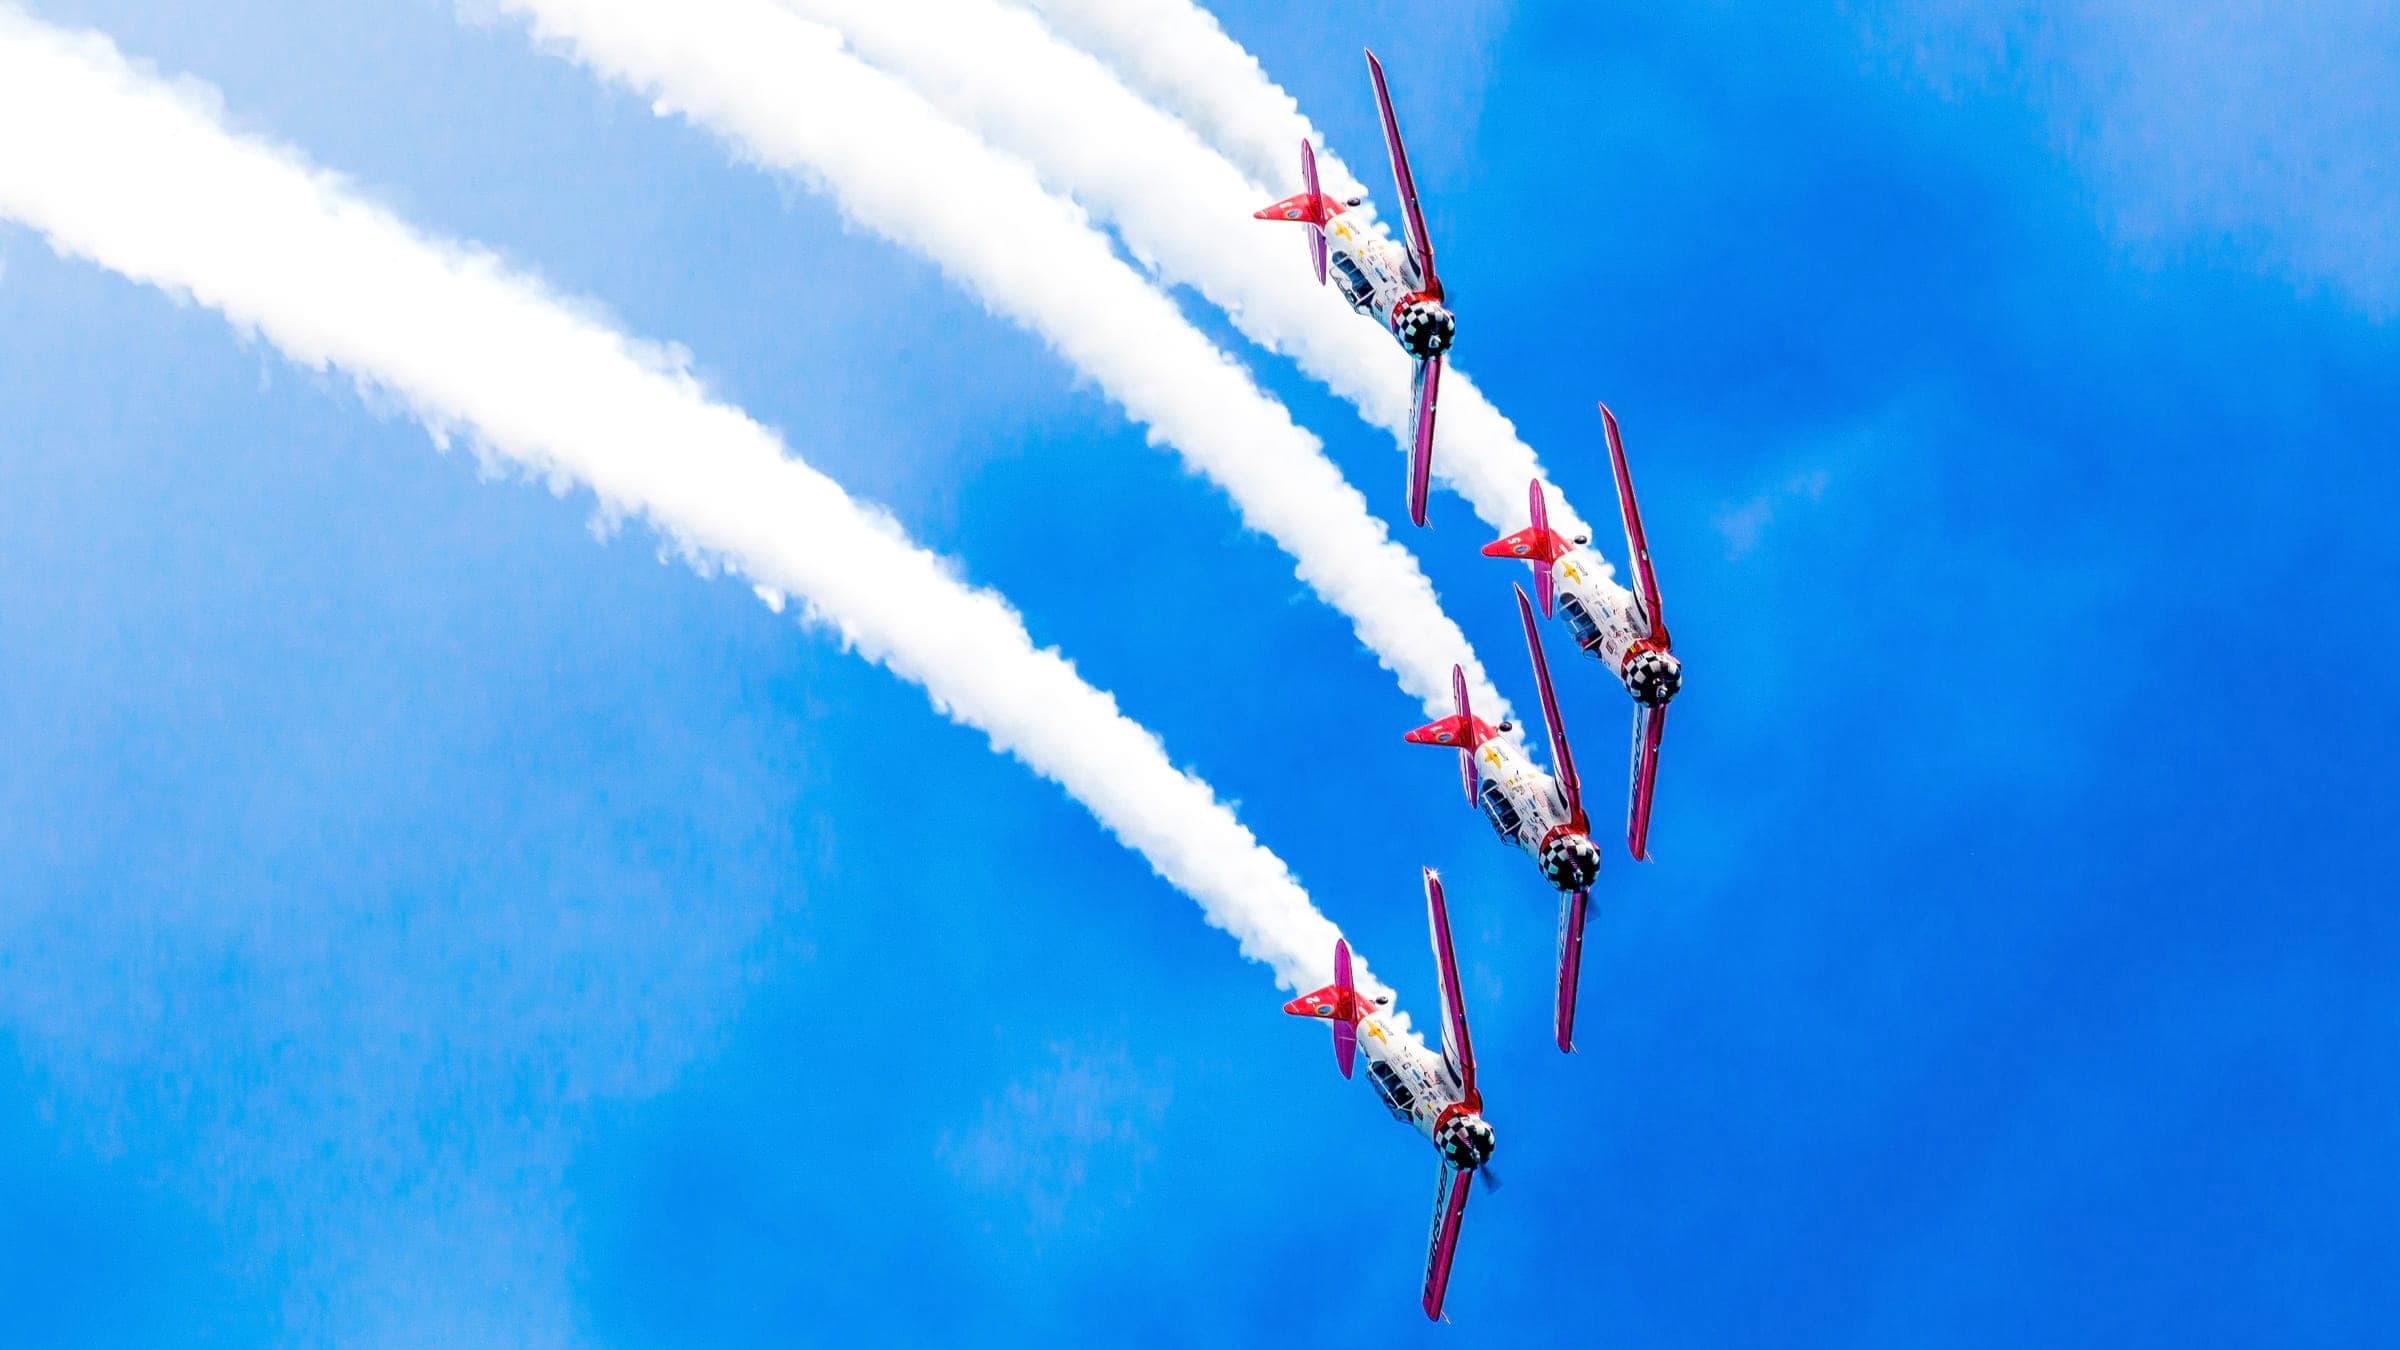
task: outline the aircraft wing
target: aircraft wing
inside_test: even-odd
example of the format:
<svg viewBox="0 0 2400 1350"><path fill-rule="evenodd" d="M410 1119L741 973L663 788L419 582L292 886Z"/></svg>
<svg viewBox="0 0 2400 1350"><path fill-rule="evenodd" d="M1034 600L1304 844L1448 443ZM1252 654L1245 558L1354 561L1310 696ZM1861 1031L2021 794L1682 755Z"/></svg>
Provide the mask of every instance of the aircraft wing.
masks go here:
<svg viewBox="0 0 2400 1350"><path fill-rule="evenodd" d="M1457 1169L1445 1161L1441 1170L1435 1217L1429 1240L1422 1305L1429 1320L1440 1321L1456 1246L1471 1185L1472 1173Z"/></svg>
<svg viewBox="0 0 2400 1350"><path fill-rule="evenodd" d="M1403 228L1407 247L1419 270L1422 289L1438 296L1440 289L1434 266L1433 253L1382 67L1370 49L1366 55L1379 107L1382 125L1400 198Z"/></svg>
<svg viewBox="0 0 2400 1350"><path fill-rule="evenodd" d="M1583 817L1579 781L1571 756L1549 674L1533 607L1521 585L1514 588L1527 641L1555 763L1556 775L1571 814L1580 822Z"/></svg>
<svg viewBox="0 0 2400 1350"><path fill-rule="evenodd" d="M1441 1003L1441 1029L1443 1060L1470 1108L1480 1105L1476 1084L1476 1068L1463 1003L1443 888L1437 875L1430 869L1424 870L1424 881Z"/></svg>
<svg viewBox="0 0 2400 1350"><path fill-rule="evenodd" d="M1559 964L1554 1029L1557 1047L1564 1053L1574 1053L1573 1032L1579 987L1581 949L1589 898L1588 890L1563 895L1559 926Z"/></svg>
<svg viewBox="0 0 2400 1350"><path fill-rule="evenodd" d="M1444 358L1437 353L1418 364L1416 369L1407 483L1408 514L1412 524L1421 527L1426 524L1436 416Z"/></svg>
<svg viewBox="0 0 2400 1350"><path fill-rule="evenodd" d="M1648 861L1646 843L1659 753L1667 711L1666 705L1637 704L1630 772L1627 841L1630 856L1637 861Z"/></svg>
<svg viewBox="0 0 2400 1350"><path fill-rule="evenodd" d="M1672 645L1664 623L1658 586L1630 476L1619 427L1612 411L1603 403L1599 405L1626 533L1629 567L1632 573L1633 589L1650 637L1665 645Z"/></svg>

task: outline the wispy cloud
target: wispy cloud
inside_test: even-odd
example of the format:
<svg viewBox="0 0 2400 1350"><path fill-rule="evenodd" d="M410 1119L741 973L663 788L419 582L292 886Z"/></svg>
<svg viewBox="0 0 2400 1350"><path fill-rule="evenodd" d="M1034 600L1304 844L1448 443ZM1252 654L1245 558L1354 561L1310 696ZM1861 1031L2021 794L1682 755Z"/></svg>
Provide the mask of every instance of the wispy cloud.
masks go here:
<svg viewBox="0 0 2400 1350"><path fill-rule="evenodd" d="M982 1192L1011 1194L1024 1208L1027 1229L1036 1239L1059 1232L1078 1209L1123 1207L1139 1190L1142 1171L1155 1155L1146 1137L1170 1105L1172 1095L1116 1044L1087 1050L1059 1043L1050 1047L1052 1063L1038 1074L1011 1085L984 1104L974 1128L942 1138L939 1153L956 1176ZM1109 1194L1093 1195L1095 1187L1105 1187Z"/></svg>
<svg viewBox="0 0 2400 1350"><path fill-rule="evenodd" d="M2131 0L2072 8L1974 5L1957 0L1904 0L1863 9L1861 21L1877 49L1912 75L1953 96L1996 87L2015 91L2043 110L2055 144L2093 183L2104 223L2124 244L2154 252L2242 258L2305 289L2330 288L2376 318L2400 315L2400 163L2390 154L2391 128L2400 124L2400 9L2370 0L2288 5L2255 0L2215 0L2194 4Z"/></svg>

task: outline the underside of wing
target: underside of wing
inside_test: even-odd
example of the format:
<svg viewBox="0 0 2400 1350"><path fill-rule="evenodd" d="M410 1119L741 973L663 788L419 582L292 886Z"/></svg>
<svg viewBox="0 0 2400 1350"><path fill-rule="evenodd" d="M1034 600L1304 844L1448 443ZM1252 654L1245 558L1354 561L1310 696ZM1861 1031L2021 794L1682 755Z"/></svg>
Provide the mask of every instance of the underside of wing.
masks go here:
<svg viewBox="0 0 2400 1350"><path fill-rule="evenodd" d="M1666 629L1657 581L1630 475L1618 422L1606 403L1599 405L1625 528L1632 587L1650 637L1665 645L1671 645Z"/></svg>
<svg viewBox="0 0 2400 1350"><path fill-rule="evenodd" d="M1419 283L1426 291L1439 294L1440 287L1434 268L1433 253L1382 66L1370 50L1366 55L1379 107L1382 125L1399 195L1405 243L1420 273Z"/></svg>
<svg viewBox="0 0 2400 1350"><path fill-rule="evenodd" d="M1430 1320L1440 1321L1452 1266L1471 1183L1472 1173L1460 1170L1445 1162L1441 1170L1434 1223L1430 1234L1422 1303L1423 1310Z"/></svg>
<svg viewBox="0 0 2400 1350"><path fill-rule="evenodd" d="M1562 894L1559 927L1558 976L1554 1028L1557 1048L1564 1053L1574 1053L1573 1034L1579 988L1581 950L1589 899L1588 890Z"/></svg>
<svg viewBox="0 0 2400 1350"><path fill-rule="evenodd" d="M1408 514L1412 524L1421 527L1426 524L1436 419L1444 357L1437 354L1419 363L1416 371L1406 489Z"/></svg>
<svg viewBox="0 0 2400 1350"><path fill-rule="evenodd" d="M1442 1057L1469 1108L1479 1105L1474 1057L1466 1018L1444 892L1440 880L1430 868L1423 873L1441 1008Z"/></svg>
<svg viewBox="0 0 2400 1350"><path fill-rule="evenodd" d="M1582 828L1583 813L1579 783L1549 674L1532 603L1520 585L1515 591L1555 763L1556 776L1570 812Z"/></svg>
<svg viewBox="0 0 2400 1350"><path fill-rule="evenodd" d="M1647 840L1659 753L1667 712L1665 705L1638 704L1633 736L1628 805L1627 842L1630 856L1637 861L1648 861Z"/></svg>

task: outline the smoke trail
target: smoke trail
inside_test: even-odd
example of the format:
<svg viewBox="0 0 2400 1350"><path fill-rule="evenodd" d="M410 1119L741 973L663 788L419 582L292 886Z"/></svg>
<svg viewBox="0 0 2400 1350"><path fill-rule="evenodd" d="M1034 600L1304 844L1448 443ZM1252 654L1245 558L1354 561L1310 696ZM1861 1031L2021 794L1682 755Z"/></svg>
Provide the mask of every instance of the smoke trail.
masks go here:
<svg viewBox="0 0 2400 1350"><path fill-rule="evenodd" d="M1411 363L1384 330L1311 284L1297 227L1252 221L1254 210L1299 188L1297 148L1306 124L1289 127L1276 167L1263 184L1200 140L1193 130L1134 93L1094 57L1058 39L1035 16L993 0L784 0L793 9L836 24L868 59L907 78L943 109L995 143L1030 160L1048 181L1114 223L1130 248L1173 278L1194 284L1250 338L1293 358L1406 448L1412 414ZM1542 475L1533 451L1474 386L1455 370L1445 384L1436 473L1499 531L1526 523L1526 482ZM1581 523L1553 490L1559 526L1572 535Z"/></svg>
<svg viewBox="0 0 2400 1350"><path fill-rule="evenodd" d="M1360 639L1429 711L1449 711L1451 665L1466 667L1475 697L1504 706L1411 555L1393 541L1310 435L1186 319L1167 296L1126 265L1075 205L1048 192L1025 164L995 152L904 86L844 51L838 35L767 0L500 0L584 65L731 141L743 154L827 188L860 225L928 255L993 309L1031 328L1232 497L1247 524L1271 537L1296 560L1299 577L1351 620Z"/></svg>
<svg viewBox="0 0 2400 1350"><path fill-rule="evenodd" d="M586 484L606 510L643 517L697 567L733 570L772 595L790 594L859 653L924 688L936 707L1065 789L1290 987L1325 978L1336 932L1278 860L1197 779L1174 768L1160 743L1052 649L1039 649L1001 596L960 582L950 561L913 545L889 516L856 502L737 409L713 401L669 353L616 332L483 251L426 237L291 152L223 129L210 91L166 82L128 63L102 35L57 30L0 6L0 215L41 232L55 249L213 308L309 368L336 368L403 401L440 436L456 430L555 485Z"/></svg>
<svg viewBox="0 0 2400 1350"><path fill-rule="evenodd" d="M1360 180L1338 158L1322 151L1323 142L1292 96L1271 79L1256 58L1225 32L1215 17L1189 0L1017 0L1073 42L1109 61L1256 179L1280 183L1292 173L1294 148L1303 137L1320 142L1319 168L1331 193L1353 195Z"/></svg>

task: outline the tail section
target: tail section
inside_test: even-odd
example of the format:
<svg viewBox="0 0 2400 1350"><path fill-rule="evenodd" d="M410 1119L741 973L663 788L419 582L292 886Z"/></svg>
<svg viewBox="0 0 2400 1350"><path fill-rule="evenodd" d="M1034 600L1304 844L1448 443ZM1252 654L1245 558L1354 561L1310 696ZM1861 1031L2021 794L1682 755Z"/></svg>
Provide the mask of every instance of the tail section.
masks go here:
<svg viewBox="0 0 2400 1350"><path fill-rule="evenodd" d="M1321 285L1327 281L1328 254L1324 226L1345 208L1343 204L1322 194L1313 147L1305 138L1301 144L1304 191L1255 212L1255 219L1291 221L1309 225L1311 255L1315 273Z"/></svg>
<svg viewBox="0 0 2400 1350"><path fill-rule="evenodd" d="M1526 561L1533 566L1539 610L1545 619L1553 613L1555 585L1551 567L1576 546L1550 529L1547 519L1546 500L1540 482L1536 480L1529 484L1529 526L1485 546L1481 551L1485 556Z"/></svg>
<svg viewBox="0 0 2400 1350"><path fill-rule="evenodd" d="M1283 1010L1288 1014L1326 1019L1332 1023L1333 1043L1338 1067L1345 1078L1352 1077L1357 1043L1356 1024L1371 1012L1370 1005L1359 995L1354 982L1351 954L1345 939L1337 939L1334 960L1334 983L1286 1003Z"/></svg>
<svg viewBox="0 0 2400 1350"><path fill-rule="evenodd" d="M1479 780L1474 761L1475 750L1497 734L1493 728L1473 715L1462 668L1453 665L1453 688L1456 713L1427 724L1405 734L1407 743L1455 748L1459 751L1462 779L1470 805L1477 801Z"/></svg>

